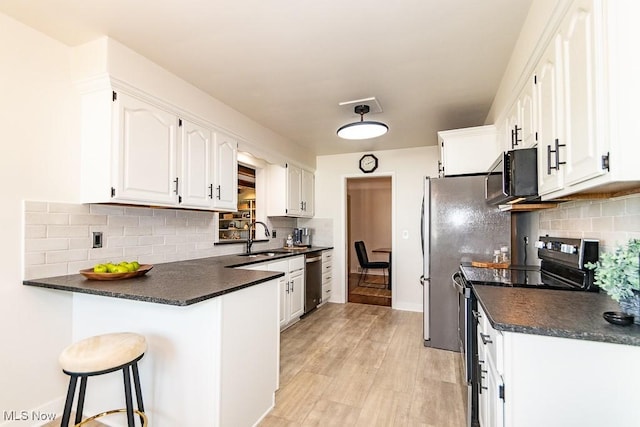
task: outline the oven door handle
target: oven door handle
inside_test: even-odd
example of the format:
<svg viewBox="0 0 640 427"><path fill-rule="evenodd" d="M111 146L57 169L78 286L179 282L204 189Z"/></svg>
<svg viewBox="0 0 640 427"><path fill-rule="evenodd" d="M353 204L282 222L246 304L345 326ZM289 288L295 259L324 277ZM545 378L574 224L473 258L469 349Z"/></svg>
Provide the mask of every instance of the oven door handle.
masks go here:
<svg viewBox="0 0 640 427"><path fill-rule="evenodd" d="M456 271L451 277L452 284L458 293L462 295L466 298L470 298L470 288L467 286L465 286L465 280L460 272L461 271Z"/></svg>

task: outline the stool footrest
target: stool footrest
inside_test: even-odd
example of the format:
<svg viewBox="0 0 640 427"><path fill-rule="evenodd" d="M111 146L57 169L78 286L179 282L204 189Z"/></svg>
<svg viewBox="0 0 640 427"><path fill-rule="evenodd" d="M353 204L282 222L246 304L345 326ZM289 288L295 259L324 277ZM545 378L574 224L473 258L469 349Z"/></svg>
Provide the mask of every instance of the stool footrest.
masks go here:
<svg viewBox="0 0 640 427"><path fill-rule="evenodd" d="M103 412L87 418L74 426L75 427L80 427L92 421L105 416L112 415L118 413L126 413L127 409L123 408L121 409L116 409ZM148 420L146 415L144 412L137 410L132 410L135 414L141 417L142 421L142 427L146 427L148 424Z"/></svg>

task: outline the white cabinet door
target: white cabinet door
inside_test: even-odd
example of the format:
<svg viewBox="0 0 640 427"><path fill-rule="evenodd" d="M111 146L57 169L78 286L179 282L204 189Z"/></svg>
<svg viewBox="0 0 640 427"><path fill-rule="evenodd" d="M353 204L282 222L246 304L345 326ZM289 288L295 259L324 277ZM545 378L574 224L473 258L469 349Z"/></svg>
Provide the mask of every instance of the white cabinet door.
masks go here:
<svg viewBox="0 0 640 427"><path fill-rule="evenodd" d="M561 172L559 156L566 158L564 147L566 141L562 134L561 117L562 101L560 87L560 49L561 38L557 35L551 42L536 68L538 121L538 192L542 195L561 189L563 185L563 176Z"/></svg>
<svg viewBox="0 0 640 427"><path fill-rule="evenodd" d="M299 216L303 214L302 186L302 169L289 163L287 166L287 214Z"/></svg>
<svg viewBox="0 0 640 427"><path fill-rule="evenodd" d="M298 270L291 273L289 278L290 288L290 319L298 319L304 312L304 270Z"/></svg>
<svg viewBox="0 0 640 427"><path fill-rule="evenodd" d="M185 120L181 120L180 133L181 172L180 175L182 181L180 187L181 206L187 207L204 208L209 208L211 205L210 192L210 184L212 139L210 130Z"/></svg>
<svg viewBox="0 0 640 427"><path fill-rule="evenodd" d="M237 211L237 149L238 145L237 141L230 136L221 132L216 132L215 140L214 159L214 172L213 170L214 181L211 186L213 201L213 207L217 209Z"/></svg>
<svg viewBox="0 0 640 427"><path fill-rule="evenodd" d="M536 134L537 114L536 107L535 77L531 76L527 80L525 85L513 105L506 118L506 133L503 137L508 143L505 150L512 150L525 148L529 148L535 145L536 141Z"/></svg>
<svg viewBox="0 0 640 427"><path fill-rule="evenodd" d="M508 144L504 149L509 150L520 148L520 144L516 137L516 129L520 129L519 124L519 113L518 102L517 99L511 109L507 115L506 122L506 134L505 138Z"/></svg>
<svg viewBox="0 0 640 427"><path fill-rule="evenodd" d="M528 148L533 147L536 143L536 138L537 112L535 108L536 99L535 98L536 94L535 93L536 80L534 76L530 76L518 100L519 122L520 128L518 132L519 146L516 148Z"/></svg>
<svg viewBox="0 0 640 427"><path fill-rule="evenodd" d="M123 93L117 93L117 98L114 103L115 133L115 151L116 183L114 187L114 200L143 202L173 205L177 203L178 195L177 129L178 119L175 115Z"/></svg>
<svg viewBox="0 0 640 427"><path fill-rule="evenodd" d="M302 216L313 217L314 213L314 174L311 172L303 169L301 175L301 192L302 212Z"/></svg>
<svg viewBox="0 0 640 427"><path fill-rule="evenodd" d="M491 125L477 127L445 131L438 132L441 168L441 175L447 176L480 173L484 173L488 171L491 165L496 159L501 150L498 146L495 126Z"/></svg>
<svg viewBox="0 0 640 427"><path fill-rule="evenodd" d="M574 5L561 25L559 32L562 38L562 84L564 99L564 121L566 140L566 160L565 183L571 185L602 174L606 172L601 166L601 155L608 151L606 138L598 137L597 124L603 119L597 115L598 88L595 79L603 79L598 63L599 53L597 48L595 15L592 0L578 0Z"/></svg>
<svg viewBox="0 0 640 427"><path fill-rule="evenodd" d="M289 299L289 283L287 275L279 278L279 322L280 329L285 327L289 320L289 309L288 305Z"/></svg>

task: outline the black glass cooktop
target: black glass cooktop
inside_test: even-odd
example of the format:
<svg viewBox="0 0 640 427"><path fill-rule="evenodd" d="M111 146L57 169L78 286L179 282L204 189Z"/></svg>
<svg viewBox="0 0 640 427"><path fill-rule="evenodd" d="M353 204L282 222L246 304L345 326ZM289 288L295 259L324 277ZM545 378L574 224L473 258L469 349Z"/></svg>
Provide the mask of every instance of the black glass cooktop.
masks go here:
<svg viewBox="0 0 640 427"><path fill-rule="evenodd" d="M462 265L460 268L466 280L472 284L515 287L530 287L550 289L571 290L581 290L580 285L571 283L568 281L547 272L542 272L539 266L511 266L511 268L505 269L484 268Z"/></svg>

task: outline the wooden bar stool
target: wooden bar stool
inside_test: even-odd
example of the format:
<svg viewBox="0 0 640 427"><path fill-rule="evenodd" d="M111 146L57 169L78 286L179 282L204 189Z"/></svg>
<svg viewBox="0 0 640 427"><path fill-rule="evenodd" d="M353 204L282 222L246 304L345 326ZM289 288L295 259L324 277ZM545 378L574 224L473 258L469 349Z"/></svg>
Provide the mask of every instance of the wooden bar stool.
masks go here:
<svg viewBox="0 0 640 427"><path fill-rule="evenodd" d="M84 339L65 348L60 355L59 362L64 373L70 376L70 380L61 425L67 427L70 417L75 394L77 379L81 378L75 420L75 426L81 426L90 421L110 414L126 412L129 427L135 427L134 414L138 414L143 427L147 425L147 417L144 410L137 363L143 356L147 348L145 337L134 333L111 333ZM124 377L126 408L107 411L81 421L88 377L110 373L121 369ZM131 385L131 372L133 377L138 409L133 409Z"/></svg>

